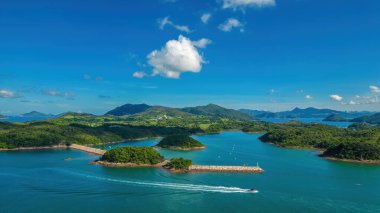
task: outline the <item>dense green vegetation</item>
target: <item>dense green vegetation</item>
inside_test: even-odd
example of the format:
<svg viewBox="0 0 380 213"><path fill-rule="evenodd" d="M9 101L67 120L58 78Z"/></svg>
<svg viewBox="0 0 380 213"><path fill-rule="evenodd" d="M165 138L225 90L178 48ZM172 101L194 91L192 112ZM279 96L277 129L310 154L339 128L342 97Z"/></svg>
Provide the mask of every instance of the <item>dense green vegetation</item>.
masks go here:
<svg viewBox="0 0 380 213"><path fill-rule="evenodd" d="M187 135L171 135L162 139L157 145L157 147L166 148L176 148L187 149L203 147L205 146L202 143Z"/></svg>
<svg viewBox="0 0 380 213"><path fill-rule="evenodd" d="M70 113L65 114L56 119L51 119L50 122L62 125L68 125L74 123L94 127L104 125L105 123L110 124L120 124L124 125L153 127L157 126L166 127L179 127L187 129L196 129L203 132L210 133L217 133L226 130L239 130L251 122L248 121L240 120L197 115L191 115L184 113L180 116L173 117L169 116L165 113L160 113L161 108L155 108L154 114L148 113L149 114L142 113L132 116L97 116L88 114Z"/></svg>
<svg viewBox="0 0 380 213"><path fill-rule="evenodd" d="M227 109L214 104L209 104L205 106L189 107L183 108L182 111L197 115L209 116L221 118L235 119L244 120L251 120L255 118L253 116L237 111L238 110Z"/></svg>
<svg viewBox="0 0 380 213"><path fill-rule="evenodd" d="M152 119L154 118L161 119L169 119L181 117L183 118L192 117L203 116L217 118L224 118L238 120L252 120L253 117L244 113L237 111L238 110L227 109L214 104L210 104L205 106L190 107L182 108L183 109L160 106L151 106L144 104L125 104L110 111L105 114L107 115L120 116L137 117L141 118L142 117L146 118L148 117Z"/></svg>
<svg viewBox="0 0 380 213"><path fill-rule="evenodd" d="M352 122L364 122L372 124L380 124L380 113L378 113L368 116L364 116L353 119Z"/></svg>
<svg viewBox="0 0 380 213"><path fill-rule="evenodd" d="M104 124L100 126L93 127L79 124L74 124L62 125L50 122L35 122L19 124L13 123L0 122L0 142L6 144L7 148L40 146L48 146L60 144L74 143L81 144L99 144L127 139L134 139L146 137L151 137L164 136L176 134L188 134L195 133L197 130L172 127L162 127L156 126L152 127L124 125L120 124Z"/></svg>
<svg viewBox="0 0 380 213"><path fill-rule="evenodd" d="M143 112L152 107L146 104L126 104L121 106L120 106L106 113L106 115L122 116L127 115L131 115Z"/></svg>
<svg viewBox="0 0 380 213"><path fill-rule="evenodd" d="M102 161L105 161L115 163L126 163L145 164L149 164L151 165L156 164L162 162L164 158L154 149L150 147L119 147L110 150L105 153L101 158Z"/></svg>
<svg viewBox="0 0 380 213"><path fill-rule="evenodd" d="M343 159L364 160L379 160L380 158L380 144L378 143L363 142L359 143L349 142L347 143L341 143L338 145L327 150L323 153L323 156L332 157Z"/></svg>
<svg viewBox="0 0 380 213"><path fill-rule="evenodd" d="M332 114L328 116L324 119L322 120L324 121L339 122L344 122L348 120L346 119L342 116L337 114Z"/></svg>
<svg viewBox="0 0 380 213"><path fill-rule="evenodd" d="M192 164L192 160L181 158L172 158L169 163L168 163L164 166L169 169L181 170L185 170L189 169L189 168Z"/></svg>
<svg viewBox="0 0 380 213"><path fill-rule="evenodd" d="M380 160L380 155L378 155L378 149L380 142L380 129L375 127L358 128L358 126L352 126L346 129L326 125L318 124L290 123L292 124L286 124L278 125L277 127L270 130L260 138L262 141L275 144L284 147L305 147L310 148L312 147L326 150L323 154L323 156L327 156L341 158L371 160ZM354 152L351 150L358 150Z"/></svg>

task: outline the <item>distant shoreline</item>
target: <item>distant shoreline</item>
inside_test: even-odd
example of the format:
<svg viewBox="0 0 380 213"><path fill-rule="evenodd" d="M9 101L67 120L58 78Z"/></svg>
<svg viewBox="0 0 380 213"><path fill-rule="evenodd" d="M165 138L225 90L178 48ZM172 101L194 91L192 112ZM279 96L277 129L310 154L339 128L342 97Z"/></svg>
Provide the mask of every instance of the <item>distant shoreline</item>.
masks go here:
<svg viewBox="0 0 380 213"><path fill-rule="evenodd" d="M166 148L161 147L157 146L154 146L154 148L162 149L167 150L171 150L186 151L192 151L201 150L206 148L206 146L199 147L185 148L174 146L173 146Z"/></svg>
<svg viewBox="0 0 380 213"><path fill-rule="evenodd" d="M353 163L365 164L380 165L380 160L358 160L348 159L344 159L332 157L324 156L320 155L319 157L323 158L327 160L334 161L344 162Z"/></svg>
<svg viewBox="0 0 380 213"><path fill-rule="evenodd" d="M58 149L63 149L70 148L69 146L63 145L55 145L51 146L41 146L25 147L9 148L11 149L0 148L0 152L5 151L20 151L35 150L39 150ZM99 146L113 144L119 143L128 142L136 140L136 141L154 139L161 138L163 138L158 136L156 137L142 137L134 139L126 139L118 141L106 142L102 144L83 144L83 146Z"/></svg>
<svg viewBox="0 0 380 213"><path fill-rule="evenodd" d="M380 165L380 160L363 160L345 159L327 156L323 156L323 149L319 149L314 147L310 147L292 146L281 146L273 143L261 141L260 139L261 142L275 146L281 148L293 149L300 150L305 150L314 151L318 153L318 157L326 160L333 161L345 162L352 163L365 164Z"/></svg>
<svg viewBox="0 0 380 213"><path fill-rule="evenodd" d="M40 150L57 149L65 149L69 148L68 146L64 145L55 145L51 146L47 146L33 147L20 147L8 149L0 148L0 152L3 151L21 151L36 150Z"/></svg>

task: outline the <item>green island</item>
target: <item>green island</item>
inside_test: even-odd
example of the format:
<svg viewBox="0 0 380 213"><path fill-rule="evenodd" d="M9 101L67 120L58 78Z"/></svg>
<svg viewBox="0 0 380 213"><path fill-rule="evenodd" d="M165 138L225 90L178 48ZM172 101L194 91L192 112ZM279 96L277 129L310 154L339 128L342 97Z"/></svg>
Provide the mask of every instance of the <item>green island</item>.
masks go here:
<svg viewBox="0 0 380 213"><path fill-rule="evenodd" d="M111 163L128 163L138 165L155 165L160 163L163 162L164 158L154 149L150 147L119 147L107 151L99 160Z"/></svg>
<svg viewBox="0 0 380 213"><path fill-rule="evenodd" d="M171 136L167 136L160 141L156 146L156 147L160 148L178 150L196 150L205 148L205 145L200 142L197 140L187 135L169 135Z"/></svg>
<svg viewBox="0 0 380 213"><path fill-rule="evenodd" d="M192 161L187 159L181 158L173 158L170 160L165 160L154 148L150 147L134 147L130 146L128 147L120 147L109 150L105 152L103 156L102 155L98 161L93 162L93 164L98 164L111 167L154 167L166 169L172 172L181 172L188 171L189 167L192 165Z"/></svg>

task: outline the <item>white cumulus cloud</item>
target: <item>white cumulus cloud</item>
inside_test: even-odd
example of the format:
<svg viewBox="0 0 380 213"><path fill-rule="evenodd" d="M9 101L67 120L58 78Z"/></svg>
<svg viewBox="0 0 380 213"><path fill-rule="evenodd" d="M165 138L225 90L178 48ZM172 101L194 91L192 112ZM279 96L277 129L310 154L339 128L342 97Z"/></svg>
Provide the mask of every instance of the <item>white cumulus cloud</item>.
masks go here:
<svg viewBox="0 0 380 213"><path fill-rule="evenodd" d="M306 94L305 99L309 99L309 100L314 98L310 95L307 95Z"/></svg>
<svg viewBox="0 0 380 213"><path fill-rule="evenodd" d="M165 17L163 18L158 20L159 26L160 29L162 30L168 25L173 27L178 30L183 32L190 33L191 31L189 27L184 25L178 25L173 22L168 18L170 17Z"/></svg>
<svg viewBox="0 0 380 213"><path fill-rule="evenodd" d="M13 90L4 89L0 89L0 98L15 98L16 96L16 92L12 91Z"/></svg>
<svg viewBox="0 0 380 213"><path fill-rule="evenodd" d="M343 99L343 97L336 94L332 95L330 95L330 99L336 101L342 101Z"/></svg>
<svg viewBox="0 0 380 213"><path fill-rule="evenodd" d="M248 7L254 7L261 8L266 7L275 6L276 4L275 0L223 0L223 3L222 8L225 9L231 9L235 10L239 9L243 10Z"/></svg>
<svg viewBox="0 0 380 213"><path fill-rule="evenodd" d="M211 18L211 14L209 13L206 13L202 14L202 16L200 18L202 22L202 23L207 24L210 18Z"/></svg>
<svg viewBox="0 0 380 213"><path fill-rule="evenodd" d="M376 93L380 93L380 88L376 86L371 85L370 87L369 85L369 87L371 91L371 92Z"/></svg>
<svg viewBox="0 0 380 213"><path fill-rule="evenodd" d="M153 76L160 75L164 77L176 79L180 77L182 73L189 72L197 73L201 71L202 66L205 62L202 56L199 52L197 48L206 46L206 40L200 40L196 42L192 41L184 36L180 35L178 40L170 40L159 50L155 50L150 53L147 57L149 65L153 67L152 74L147 74L143 72L135 72L133 77L141 78L147 76Z"/></svg>
<svg viewBox="0 0 380 213"><path fill-rule="evenodd" d="M244 32L244 25L238 20L234 18L230 18L228 19L223 23L218 26L219 29L225 32L229 32L233 30L233 28L239 28L240 30L240 32Z"/></svg>

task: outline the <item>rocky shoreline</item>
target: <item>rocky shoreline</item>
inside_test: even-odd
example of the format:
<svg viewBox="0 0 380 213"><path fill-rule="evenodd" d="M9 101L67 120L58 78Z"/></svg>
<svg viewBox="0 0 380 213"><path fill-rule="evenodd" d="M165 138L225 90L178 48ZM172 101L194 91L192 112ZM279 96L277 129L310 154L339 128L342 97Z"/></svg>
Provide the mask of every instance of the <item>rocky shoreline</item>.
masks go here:
<svg viewBox="0 0 380 213"><path fill-rule="evenodd" d="M348 159L344 159L332 157L324 156L320 155L321 158L323 158L327 160L334 161L347 162L352 163L369 164L380 165L380 160L358 160Z"/></svg>
<svg viewBox="0 0 380 213"><path fill-rule="evenodd" d="M64 145L52 145L54 146L49 146L33 147L20 147L8 149L0 148L0 151L20 151L35 150L39 150L56 149L65 149L69 148L68 146Z"/></svg>
<svg viewBox="0 0 380 213"><path fill-rule="evenodd" d="M190 151L201 150L206 148L206 146L199 147L185 148L174 146L169 147L167 148L156 146L153 147L156 148L167 150L171 150L186 151Z"/></svg>

